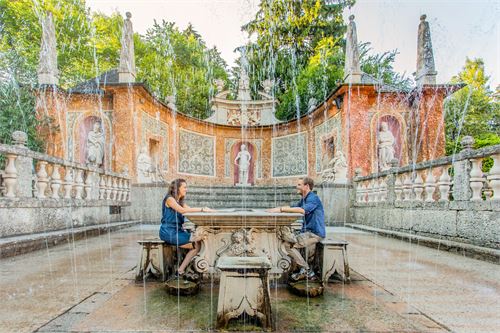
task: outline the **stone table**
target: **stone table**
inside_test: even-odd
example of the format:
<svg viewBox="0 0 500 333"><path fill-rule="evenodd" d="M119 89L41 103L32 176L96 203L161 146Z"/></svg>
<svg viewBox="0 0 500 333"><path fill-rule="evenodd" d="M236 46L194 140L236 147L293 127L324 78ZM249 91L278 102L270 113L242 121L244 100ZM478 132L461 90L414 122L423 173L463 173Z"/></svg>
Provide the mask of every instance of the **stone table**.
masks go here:
<svg viewBox="0 0 500 333"><path fill-rule="evenodd" d="M291 231L292 225L303 216L297 213L268 213L263 210L251 209L233 209L229 210L222 210L211 213L188 213L184 216L195 225L194 237L202 242L201 250L194 260L194 269L200 273L215 273L218 259L222 256L230 256L267 257L271 264L270 274L280 275L290 269L291 259L287 254L284 242Z"/></svg>

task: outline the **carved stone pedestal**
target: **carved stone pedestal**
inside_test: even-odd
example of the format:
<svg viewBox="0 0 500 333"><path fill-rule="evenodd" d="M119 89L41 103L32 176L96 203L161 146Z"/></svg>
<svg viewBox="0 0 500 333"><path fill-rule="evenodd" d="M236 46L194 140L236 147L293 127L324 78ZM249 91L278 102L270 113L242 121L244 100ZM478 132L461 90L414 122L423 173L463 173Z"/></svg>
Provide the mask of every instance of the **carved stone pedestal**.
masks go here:
<svg viewBox="0 0 500 333"><path fill-rule="evenodd" d="M347 248L348 242L343 240L336 239L328 237L319 242L317 246L317 257L319 266L321 270L321 275L323 283L327 284L329 279L335 272L341 277L344 282L349 283L350 281L350 272L347 253Z"/></svg>
<svg viewBox="0 0 500 333"><path fill-rule="evenodd" d="M218 261L217 268L221 270L220 284L217 313L217 318L216 329L225 329L231 319L237 318L245 313L249 316L257 319L265 330L274 330L274 324L272 320L268 272L271 268L271 264L268 258L264 257L221 257Z"/></svg>

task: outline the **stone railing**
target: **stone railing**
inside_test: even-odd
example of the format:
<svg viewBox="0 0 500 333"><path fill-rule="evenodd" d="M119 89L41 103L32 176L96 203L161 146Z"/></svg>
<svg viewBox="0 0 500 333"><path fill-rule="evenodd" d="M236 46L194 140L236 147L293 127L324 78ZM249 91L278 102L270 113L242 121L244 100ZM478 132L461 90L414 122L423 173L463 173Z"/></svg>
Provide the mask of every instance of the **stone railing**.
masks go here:
<svg viewBox="0 0 500 333"><path fill-rule="evenodd" d="M0 205L9 201L18 201L24 199L33 198L37 200L51 199L61 201L68 199L88 201L106 201L104 203L117 206L130 204L130 179L124 175L111 172L102 169L88 167L78 163L68 161L33 151L26 147L27 137L25 132L15 131L12 136L14 140L14 145L0 144L0 155L5 157L5 169L0 171Z"/></svg>
<svg viewBox="0 0 500 333"><path fill-rule="evenodd" d="M355 205L368 205L376 203L414 202L412 203L424 202L428 203L457 201L486 202L493 201L500 205L500 145L497 145L475 150L471 149L474 142L471 137L465 137L462 141L463 150L458 154L403 167L396 167L397 160L393 161L393 167L387 171L366 176L360 176L358 171L354 179L355 187ZM483 160L490 156L493 160L493 166L487 174L482 171Z"/></svg>
<svg viewBox="0 0 500 333"><path fill-rule="evenodd" d="M354 179L354 193L350 209L351 213L352 226L364 229L417 240L443 248L458 249L497 260L500 254L500 145L493 146L472 150L473 139L466 136L462 142L463 148L461 152L452 156L445 157L408 166L398 167L396 159L389 170L367 176L360 176L359 171ZM487 173L482 171L486 159L494 161L492 167Z"/></svg>

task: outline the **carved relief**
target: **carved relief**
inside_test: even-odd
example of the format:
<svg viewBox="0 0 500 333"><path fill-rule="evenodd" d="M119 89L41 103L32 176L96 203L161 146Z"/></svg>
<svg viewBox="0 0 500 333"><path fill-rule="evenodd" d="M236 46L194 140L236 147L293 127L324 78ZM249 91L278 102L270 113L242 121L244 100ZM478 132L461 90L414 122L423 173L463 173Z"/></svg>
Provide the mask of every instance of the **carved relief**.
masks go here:
<svg viewBox="0 0 500 333"><path fill-rule="evenodd" d="M296 176L307 175L307 145L306 132L279 137L272 138L272 176L275 177Z"/></svg>
<svg viewBox="0 0 500 333"><path fill-rule="evenodd" d="M199 134L180 129L179 134L179 145L178 168L179 172L196 175L211 176L215 176L215 137Z"/></svg>

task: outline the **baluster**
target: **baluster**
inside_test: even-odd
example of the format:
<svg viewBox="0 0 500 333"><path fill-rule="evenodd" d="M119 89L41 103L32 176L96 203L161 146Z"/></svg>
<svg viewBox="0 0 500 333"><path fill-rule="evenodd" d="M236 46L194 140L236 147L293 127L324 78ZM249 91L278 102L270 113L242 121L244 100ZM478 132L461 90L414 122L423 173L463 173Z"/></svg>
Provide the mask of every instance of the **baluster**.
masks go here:
<svg viewBox="0 0 500 333"><path fill-rule="evenodd" d="M114 177L113 175L112 180L112 200L116 200L117 196L118 188L117 181L117 177Z"/></svg>
<svg viewBox="0 0 500 333"><path fill-rule="evenodd" d="M449 168L449 166L444 166L446 167L442 167L442 171L441 175L437 184L440 194L439 202L448 202L449 200L449 196L451 181L451 179L448 172Z"/></svg>
<svg viewBox="0 0 500 333"><path fill-rule="evenodd" d="M367 191L367 203L369 203L373 202L373 186L374 188L373 180L372 180L368 182Z"/></svg>
<svg viewBox="0 0 500 333"><path fill-rule="evenodd" d="M120 192L119 201L124 201L125 193L124 178L120 178L119 181Z"/></svg>
<svg viewBox="0 0 500 333"><path fill-rule="evenodd" d="M7 162L4 172L3 177L5 189L5 197L12 198L16 198L17 183L18 173L16 167L15 162L17 158L17 155L11 154L6 154Z"/></svg>
<svg viewBox="0 0 500 333"><path fill-rule="evenodd" d="M357 182L356 185L356 201L357 203L361 202L362 192L362 182Z"/></svg>
<svg viewBox="0 0 500 333"><path fill-rule="evenodd" d="M372 202L379 202L380 192L379 184L377 180L374 179L373 181L372 196Z"/></svg>
<svg viewBox="0 0 500 333"><path fill-rule="evenodd" d="M409 174L405 175L405 179L403 183L403 192L404 196L403 201L410 201L411 199L412 190L412 186L411 173L407 173Z"/></svg>
<svg viewBox="0 0 500 333"><path fill-rule="evenodd" d="M388 187L386 182L386 178L385 177L380 180L379 189L380 187L380 201L382 202L386 202L387 200L387 193L388 193L387 189Z"/></svg>
<svg viewBox="0 0 500 333"><path fill-rule="evenodd" d="M484 181L483 174L481 168L482 160L480 159L475 159L471 161L472 165L472 168L470 172L470 186L472 190L472 196L471 200L474 201L481 201L482 199L481 195Z"/></svg>
<svg viewBox="0 0 500 333"><path fill-rule="evenodd" d="M85 198L86 200L90 200L93 199L92 196L93 175L93 173L94 172L86 170L85 173L86 177L85 178L84 188L85 192Z"/></svg>
<svg viewBox="0 0 500 333"><path fill-rule="evenodd" d="M104 200L105 199L106 187L106 176L103 174L100 175L99 188L99 198L100 200Z"/></svg>
<svg viewBox="0 0 500 333"><path fill-rule="evenodd" d="M125 181L126 190L126 194L125 199L124 201L129 202L130 200L130 181L131 180L127 179Z"/></svg>
<svg viewBox="0 0 500 333"><path fill-rule="evenodd" d="M76 171L75 184L75 188L76 192L75 195L75 199L82 199L83 189L84 189L83 170L81 169L77 169Z"/></svg>
<svg viewBox="0 0 500 333"><path fill-rule="evenodd" d="M427 172L426 180L424 185L426 196L425 202L433 202L434 200L433 195L436 189L436 181L434 175L433 177L433 172L432 168L429 168Z"/></svg>
<svg viewBox="0 0 500 333"><path fill-rule="evenodd" d="M363 203L367 203L369 199L368 196L369 193L368 192L369 183L368 181L364 181L362 187L363 188L362 193L363 193L362 196L361 200Z"/></svg>
<svg viewBox="0 0 500 333"><path fill-rule="evenodd" d="M51 182L52 198L55 199L60 199L59 192L61 185L61 179L59 169L59 165L55 164L54 163L52 170L51 178Z"/></svg>
<svg viewBox="0 0 500 333"><path fill-rule="evenodd" d="M111 200L112 198L112 181L111 176L107 175L106 178L106 200Z"/></svg>
<svg viewBox="0 0 500 333"><path fill-rule="evenodd" d="M71 199L73 183L73 171L71 167L70 166L66 166L65 169L64 188L64 198L67 199Z"/></svg>
<svg viewBox="0 0 500 333"><path fill-rule="evenodd" d="M395 197L396 195L395 201L399 202L402 201L403 187L403 183L401 180L402 175L398 175L397 177L396 175L395 186Z"/></svg>
<svg viewBox="0 0 500 333"><path fill-rule="evenodd" d="M494 162L493 166L491 169L487 178L489 182L489 187L492 189L493 193L491 200L500 200L500 154L495 154L497 155L490 156L493 158Z"/></svg>
<svg viewBox="0 0 500 333"><path fill-rule="evenodd" d="M414 200L417 201L422 201L422 194L424 189L422 175L421 177L421 172L417 171L416 174L416 176L413 183L412 188L415 195Z"/></svg>
<svg viewBox="0 0 500 333"><path fill-rule="evenodd" d="M120 176L117 180L118 188L116 201L122 201L123 189L123 180Z"/></svg>
<svg viewBox="0 0 500 333"><path fill-rule="evenodd" d="M48 185L48 175L46 169L47 162L43 161L39 161L38 163L39 167L39 170L37 174L37 197L41 199L46 198L45 193L46 189Z"/></svg>

